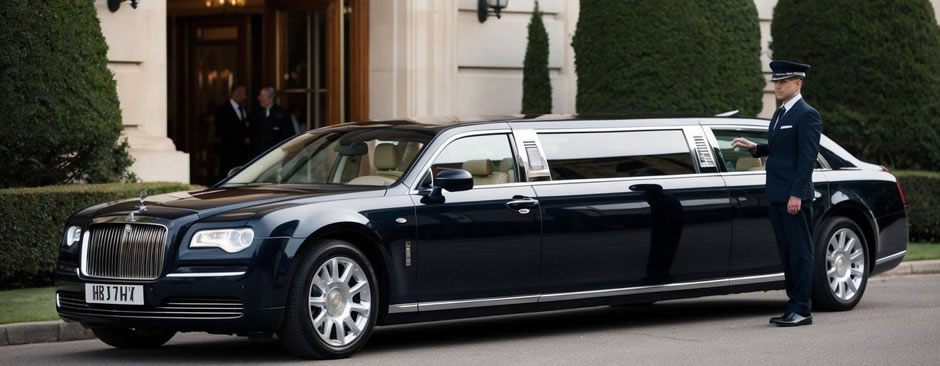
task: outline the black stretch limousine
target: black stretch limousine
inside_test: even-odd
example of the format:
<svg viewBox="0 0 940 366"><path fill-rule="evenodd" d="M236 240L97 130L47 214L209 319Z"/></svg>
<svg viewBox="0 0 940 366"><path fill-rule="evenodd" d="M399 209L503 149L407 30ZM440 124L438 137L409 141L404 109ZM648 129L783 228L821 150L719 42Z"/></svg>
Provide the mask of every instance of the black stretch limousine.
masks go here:
<svg viewBox="0 0 940 366"><path fill-rule="evenodd" d="M309 358L347 357L365 344L375 325L590 306L649 303L661 300L783 288L783 273L764 198L765 162L729 145L735 137L766 143L767 120L735 118L599 117L544 116L535 118L429 123L394 121L346 124L310 131L281 143L209 189L99 204L74 213L67 222L56 271L57 310L63 318L84 323L103 341L115 347L151 347L163 344L179 330L277 337L290 353ZM813 175L816 252L813 300L817 309L850 310L861 300L869 276L897 267L905 255L908 236L905 199L899 183L882 167L862 162L823 135L817 167Z"/></svg>

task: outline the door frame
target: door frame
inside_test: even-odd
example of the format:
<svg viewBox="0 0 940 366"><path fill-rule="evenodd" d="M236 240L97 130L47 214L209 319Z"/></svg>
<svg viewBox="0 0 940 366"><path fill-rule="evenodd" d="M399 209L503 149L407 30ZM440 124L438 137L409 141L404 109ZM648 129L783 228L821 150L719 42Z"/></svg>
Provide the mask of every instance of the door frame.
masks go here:
<svg viewBox="0 0 940 366"><path fill-rule="evenodd" d="M286 39L287 11L325 9L327 26L326 45L326 72L327 98L325 126L350 121L363 121L368 119L369 111L368 107L369 93L368 85L369 43L369 0L348 0L348 8L343 0L268 0L265 4L263 32L262 84L266 86L272 85L280 91L284 80L278 76L286 66L285 53L282 48ZM342 51L347 35L349 39L349 61L345 60L345 55ZM349 15L349 34L344 33L343 17ZM348 86L343 81L347 66L349 74ZM346 104L349 108L349 116L344 114Z"/></svg>

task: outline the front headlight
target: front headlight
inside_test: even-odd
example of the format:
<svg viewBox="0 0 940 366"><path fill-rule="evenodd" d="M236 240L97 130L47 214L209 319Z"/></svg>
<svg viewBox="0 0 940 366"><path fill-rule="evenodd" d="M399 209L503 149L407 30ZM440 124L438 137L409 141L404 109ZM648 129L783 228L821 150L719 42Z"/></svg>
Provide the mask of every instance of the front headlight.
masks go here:
<svg viewBox="0 0 940 366"><path fill-rule="evenodd" d="M66 245L70 247L81 240L82 231L80 227L76 226L70 226L67 230L65 236L65 241Z"/></svg>
<svg viewBox="0 0 940 366"><path fill-rule="evenodd" d="M226 229L204 230L196 232L193 236L189 245L190 248L199 248L212 247L219 248L228 253L234 253L239 252L249 247L253 239L254 233L252 229L248 228L243 228L239 229Z"/></svg>

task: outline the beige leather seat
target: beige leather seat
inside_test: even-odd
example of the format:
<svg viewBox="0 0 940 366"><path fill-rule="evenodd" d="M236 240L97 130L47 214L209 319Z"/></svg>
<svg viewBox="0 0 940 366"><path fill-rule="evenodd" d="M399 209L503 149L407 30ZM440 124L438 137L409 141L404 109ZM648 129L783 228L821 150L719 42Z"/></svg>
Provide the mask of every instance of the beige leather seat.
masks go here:
<svg viewBox="0 0 940 366"><path fill-rule="evenodd" d="M494 171L492 162L488 159L481 159L479 160L470 160L463 163L462 168L467 171L473 176L474 186L498 184L503 184L509 182L507 173L499 171Z"/></svg>
<svg viewBox="0 0 940 366"><path fill-rule="evenodd" d="M375 175L385 177L396 180L402 175L402 172L397 170L400 157L397 146L389 143L384 143L376 146L374 154L374 164L377 170Z"/></svg>
<svg viewBox="0 0 940 366"><path fill-rule="evenodd" d="M742 157L737 160L735 170L738 171L760 171L764 170L761 160L757 158Z"/></svg>
<svg viewBox="0 0 940 366"><path fill-rule="evenodd" d="M382 185L387 186L392 184L400 178L402 172L397 170L399 159L398 148L395 144L384 143L376 146L373 159L376 170L375 174L357 177L349 181L348 184L361 185Z"/></svg>
<svg viewBox="0 0 940 366"><path fill-rule="evenodd" d="M514 158L505 158L501 160L499 166L499 170L507 174L508 182L513 183L511 182L516 182L516 174L514 168Z"/></svg>

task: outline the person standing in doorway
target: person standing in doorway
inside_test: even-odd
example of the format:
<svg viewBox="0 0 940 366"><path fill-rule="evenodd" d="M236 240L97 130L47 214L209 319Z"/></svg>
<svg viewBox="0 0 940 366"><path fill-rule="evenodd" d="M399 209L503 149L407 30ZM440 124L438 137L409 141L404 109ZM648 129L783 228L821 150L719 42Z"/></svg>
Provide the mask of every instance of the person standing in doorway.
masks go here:
<svg viewBox="0 0 940 366"><path fill-rule="evenodd" d="M230 99L220 105L215 111L214 119L216 134L221 139L220 160L220 170L218 175L221 179L227 177L230 170L245 163L250 157L249 153L251 140L250 133L249 119L244 107L246 99L246 86L239 84L234 84L230 90Z"/></svg>
<svg viewBox="0 0 940 366"><path fill-rule="evenodd" d="M786 312L782 316L771 318L770 323L779 326L798 326L812 324L811 305L811 292L815 245L812 238L813 221L812 204L814 197L812 174L816 165L822 127L822 120L817 111L803 100L800 91L810 65L786 61L775 60L770 63L776 98L783 104L772 117L769 128L769 139L767 144L757 144L742 138L734 139L731 146L745 148L755 157L767 156L766 169L766 198L770 204L770 216L784 270L787 295L789 299Z"/></svg>
<svg viewBox="0 0 940 366"><path fill-rule="evenodd" d="M253 148L255 155L259 154L282 141L294 135L295 131L291 118L287 111L281 107L276 103L277 93L276 89L272 87L265 87L259 92L258 101L261 108L258 110L253 119Z"/></svg>

